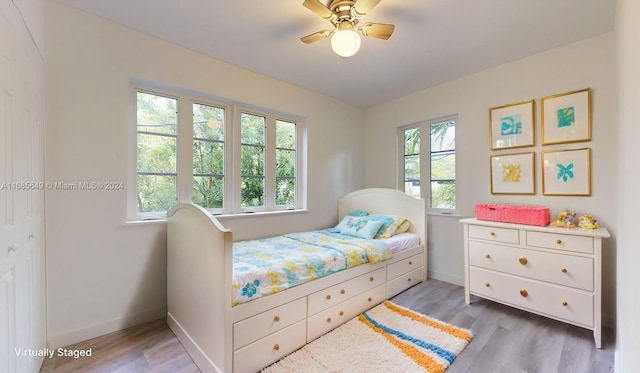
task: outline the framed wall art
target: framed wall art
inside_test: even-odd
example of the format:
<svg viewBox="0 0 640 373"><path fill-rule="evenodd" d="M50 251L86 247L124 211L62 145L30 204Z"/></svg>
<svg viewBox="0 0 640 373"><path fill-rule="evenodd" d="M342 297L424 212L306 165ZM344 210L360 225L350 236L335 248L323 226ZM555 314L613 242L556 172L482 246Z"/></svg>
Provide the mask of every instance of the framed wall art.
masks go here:
<svg viewBox="0 0 640 373"><path fill-rule="evenodd" d="M496 107L490 109L490 148L493 150L522 147L530 146L534 146L534 100L527 101Z"/></svg>
<svg viewBox="0 0 640 373"><path fill-rule="evenodd" d="M542 163L543 167L542 174L543 195L585 196L591 196L590 152L590 148L542 152Z"/></svg>
<svg viewBox="0 0 640 373"><path fill-rule="evenodd" d="M491 184L491 194L535 194L534 159L534 152L528 153L496 155L491 156L490 162Z"/></svg>
<svg viewBox="0 0 640 373"><path fill-rule="evenodd" d="M541 98L542 118L542 144L544 145L573 142L587 141L591 140L591 88Z"/></svg>

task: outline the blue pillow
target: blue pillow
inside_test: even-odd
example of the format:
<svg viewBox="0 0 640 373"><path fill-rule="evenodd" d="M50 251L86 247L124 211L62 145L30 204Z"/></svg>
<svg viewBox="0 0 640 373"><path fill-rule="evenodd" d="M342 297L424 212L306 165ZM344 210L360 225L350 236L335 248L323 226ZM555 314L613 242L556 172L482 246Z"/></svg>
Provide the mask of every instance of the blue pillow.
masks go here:
<svg viewBox="0 0 640 373"><path fill-rule="evenodd" d="M369 213L361 210L354 210L350 212L333 228L329 228L329 231L333 233L340 233L341 231L344 227L346 223L348 217L363 217L369 215Z"/></svg>
<svg viewBox="0 0 640 373"><path fill-rule="evenodd" d="M345 224L339 233L366 239L373 239L384 222L379 221L367 220L361 217L353 217L347 216Z"/></svg>

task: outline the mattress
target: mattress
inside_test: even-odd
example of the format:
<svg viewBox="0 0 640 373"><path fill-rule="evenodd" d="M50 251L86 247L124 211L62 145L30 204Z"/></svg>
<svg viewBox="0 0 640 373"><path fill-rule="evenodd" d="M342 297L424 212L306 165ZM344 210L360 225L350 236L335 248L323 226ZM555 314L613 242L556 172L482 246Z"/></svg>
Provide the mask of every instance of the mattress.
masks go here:
<svg viewBox="0 0 640 373"><path fill-rule="evenodd" d="M401 233L391 237L391 238L382 239L382 241L386 243L393 254L396 254L406 249L418 246L420 242L420 238L417 234L409 232L404 232L406 233Z"/></svg>
<svg viewBox="0 0 640 373"><path fill-rule="evenodd" d="M233 244L233 262L232 301L234 306L243 303L285 290L292 287L365 263L376 263L388 259L403 249L415 246L419 243L419 236L412 233L404 233L385 239L363 239L332 232L328 230L295 233L263 239L237 242Z"/></svg>

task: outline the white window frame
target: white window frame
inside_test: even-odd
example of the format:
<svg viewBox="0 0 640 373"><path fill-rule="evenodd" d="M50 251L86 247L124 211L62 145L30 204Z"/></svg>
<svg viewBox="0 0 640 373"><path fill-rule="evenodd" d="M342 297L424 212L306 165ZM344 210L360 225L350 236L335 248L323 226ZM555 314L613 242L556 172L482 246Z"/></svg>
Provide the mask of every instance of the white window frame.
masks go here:
<svg viewBox="0 0 640 373"><path fill-rule="evenodd" d="M452 209L434 208L431 207L431 171L430 167L431 161L431 148L430 129L431 125L452 121L455 123L455 134L457 143L459 123L458 116L459 115L455 114L436 118L400 127L398 127L397 139L398 139L398 173L397 189L404 192L405 190L405 178L404 171L405 163L404 132L418 127L420 132L420 186L421 196L425 199L428 212L433 213L454 214L457 210L458 204L457 169L457 162L456 166L456 207ZM454 154L458 151L455 146L454 149Z"/></svg>
<svg viewBox="0 0 640 373"><path fill-rule="evenodd" d="M233 162L234 170L234 184L238 186L235 191L234 204L237 212L255 212L268 211L291 210L302 208L301 202L302 198L301 194L301 190L305 189L303 184L301 171L303 168L303 127L300 120L294 118L241 106L237 106L235 112L234 125L234 157L237 161ZM240 160L241 148L241 132L240 119L242 113L264 117L266 118L265 141L265 197L263 206L241 207L241 193L240 189L241 181L241 164ZM296 164L295 201L293 205L276 205L276 198L276 121L282 121L296 124Z"/></svg>
<svg viewBox="0 0 640 373"><path fill-rule="evenodd" d="M257 109L245 104L226 103L207 98L207 95L195 95L182 89L168 89L133 83L131 87L131 100L133 107L130 120L133 124L129 132L129 152L126 213L127 221L155 221L166 219L166 212L142 213L138 212L136 203L137 181L137 91L178 99L177 152L177 202L192 202L193 191L193 104L200 104L218 107L225 110L225 135L224 196L222 209L206 209L214 215L236 215L248 212L267 212L306 209L306 131L303 119L263 109ZM265 174L266 180L264 206L241 208L240 175L241 160L240 153L240 115L243 112L267 117ZM275 144L276 120L295 123L296 127L296 160L295 203L291 205L276 205Z"/></svg>

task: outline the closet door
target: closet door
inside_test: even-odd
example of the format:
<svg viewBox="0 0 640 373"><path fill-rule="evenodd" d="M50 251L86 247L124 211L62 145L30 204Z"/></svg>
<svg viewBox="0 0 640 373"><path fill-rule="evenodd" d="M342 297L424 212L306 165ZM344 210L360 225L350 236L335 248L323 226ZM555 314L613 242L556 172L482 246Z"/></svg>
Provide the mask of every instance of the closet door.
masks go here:
<svg viewBox="0 0 640 373"><path fill-rule="evenodd" d="M43 60L31 37L20 13L11 0L0 0L0 372L38 372L43 359L33 354L46 348L45 265L44 244L44 207L43 112Z"/></svg>

